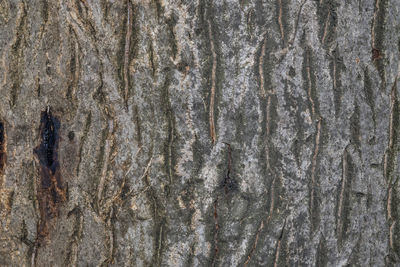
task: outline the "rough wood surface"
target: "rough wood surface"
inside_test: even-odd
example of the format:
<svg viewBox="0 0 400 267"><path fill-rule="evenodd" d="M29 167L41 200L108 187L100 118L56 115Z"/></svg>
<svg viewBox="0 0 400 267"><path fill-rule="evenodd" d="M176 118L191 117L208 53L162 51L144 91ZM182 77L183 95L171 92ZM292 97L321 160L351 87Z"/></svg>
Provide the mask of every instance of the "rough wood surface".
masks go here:
<svg viewBox="0 0 400 267"><path fill-rule="evenodd" d="M400 0L234 0L117 0L0 0L0 266L396 266L400 265L399 102L400 54Z"/></svg>

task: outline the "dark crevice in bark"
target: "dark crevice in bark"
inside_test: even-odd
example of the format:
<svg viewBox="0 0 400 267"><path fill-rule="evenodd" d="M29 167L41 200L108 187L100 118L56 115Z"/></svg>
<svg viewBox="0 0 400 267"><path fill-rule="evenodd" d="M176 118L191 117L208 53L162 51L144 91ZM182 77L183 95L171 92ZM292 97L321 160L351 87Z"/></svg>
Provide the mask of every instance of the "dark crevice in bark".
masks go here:
<svg viewBox="0 0 400 267"><path fill-rule="evenodd" d="M352 189L352 181L356 174L356 170L350 153L348 151L348 145L343 152L342 163L342 179L339 185L337 192L336 217L336 231L337 239L339 250L342 248L343 244L346 240L347 235L347 231L350 223L350 219L351 199L350 200Z"/></svg>
<svg viewBox="0 0 400 267"><path fill-rule="evenodd" d="M98 48L96 46L97 40L95 27L93 25L92 19L93 16L89 7L86 1L82 0L75 0L74 6L79 15L78 17L81 21L85 30L89 35L93 42L92 42L96 49Z"/></svg>
<svg viewBox="0 0 400 267"><path fill-rule="evenodd" d="M168 68L164 70L164 73L167 73L166 78L164 84L161 89L161 103L163 103L163 110L166 117L167 127L166 131L167 133L167 137L164 146L165 168L169 182L169 186L171 186L174 179L175 174L174 167L176 163L175 153L176 154L175 148L177 135L176 131L175 120L175 116L172 107L169 94L169 88L171 81L170 82L171 76L171 70Z"/></svg>
<svg viewBox="0 0 400 267"><path fill-rule="evenodd" d="M58 159L58 154L60 123L58 119L53 116L49 108L41 113L40 130L41 142L39 146L34 149L34 153L38 158L40 165L40 176L38 186L37 198L39 203L40 217L40 221L38 228L36 246L37 247L43 244L44 239L49 233L49 224L52 219L58 216L61 205L66 199L66 188L62 180L60 166Z"/></svg>
<svg viewBox="0 0 400 267"><path fill-rule="evenodd" d="M312 48L307 46L304 51L303 59L302 74L304 82L304 87L306 88L311 115L313 120L319 119L320 115L319 114L319 106L316 85L316 79L314 71L316 69L313 61L312 54Z"/></svg>
<svg viewBox="0 0 400 267"><path fill-rule="evenodd" d="M41 25L40 32L40 36L39 40L42 40L44 32L45 32L47 23L48 22L49 14L49 8L48 1L46 0L42 0L41 3L41 16L43 19L43 21Z"/></svg>
<svg viewBox="0 0 400 267"><path fill-rule="evenodd" d="M265 197L266 203L262 210L265 215L261 216L261 220L257 223L258 227L253 239L249 244L249 251L244 260L244 266L251 265L251 260L256 252L258 243L264 230L268 228L271 222L279 213L279 209L282 204L283 193L282 186L282 156L278 150L272 145L271 136L276 129L277 125L275 125L277 115L276 111L277 100L275 95L268 94L267 103L263 102L264 118L265 128L264 135L265 142L269 144L268 149L265 149L262 156L264 169L263 174L266 180L266 184L269 189ZM267 115L269 108L271 113L275 115ZM267 123L267 118L269 119Z"/></svg>
<svg viewBox="0 0 400 267"><path fill-rule="evenodd" d="M136 104L133 106L133 110L134 118L133 118L136 128L136 140L138 144L138 147L142 147L142 135L141 124L141 120L139 112L139 109L137 105Z"/></svg>
<svg viewBox="0 0 400 267"><path fill-rule="evenodd" d="M79 243L81 240L83 228L83 216L81 208L77 206L67 213L67 218L74 217L75 221L73 225L73 231L67 248L67 252L64 264L67 266L68 264L72 265L76 265L77 259L79 255Z"/></svg>
<svg viewBox="0 0 400 267"><path fill-rule="evenodd" d="M277 129L279 123L277 109L278 111L278 100L275 91L272 86L272 81L271 74L275 63L271 57L271 52L277 49L277 44L265 32L265 36L258 46L259 48L255 56L254 73L258 76L259 88L259 98L262 118L262 122L260 141L260 146L265 148L259 152L263 170L262 174L265 180L265 184L269 189L265 196L265 204L262 206L260 219L256 223L257 229L248 246L248 252L243 259L243 264L246 266L251 264L256 253L258 254L257 249L258 243L262 238L264 231L269 225L277 209L280 205L282 195L281 188L281 164L282 156L279 151L274 146L272 140L273 135ZM287 40L287 28L282 24L282 29L284 33L281 37L283 46ZM281 8L281 12L286 12L285 7L280 6L277 2L278 13ZM237 118L239 124L245 123ZM278 19L278 25L283 22Z"/></svg>
<svg viewBox="0 0 400 267"><path fill-rule="evenodd" d="M81 136L79 147L78 162L76 170L76 176L79 177L80 166L82 159L82 157L83 147L87 138L89 130L91 125L91 122L92 116L90 111L86 117L86 119L83 133L82 134L82 138Z"/></svg>
<svg viewBox="0 0 400 267"><path fill-rule="evenodd" d="M156 8L156 14L158 19L160 20L164 13L164 7L162 5L160 0L152 0L153 3L154 1Z"/></svg>
<svg viewBox="0 0 400 267"><path fill-rule="evenodd" d="M21 87L23 76L23 68L24 46L26 30L27 11L24 2L21 2L19 14L17 18L16 24L17 24L15 36L15 40L11 47L9 62L9 68L11 84L10 101L10 108L13 108L16 104L17 100Z"/></svg>
<svg viewBox="0 0 400 267"><path fill-rule="evenodd" d="M213 245L213 251L212 249L210 260L211 266L215 266L217 263L219 251L220 250L218 245L219 237L219 228L220 228L218 220L218 197L217 197L213 204L213 210L214 228L213 232L214 234L212 243Z"/></svg>
<svg viewBox="0 0 400 267"><path fill-rule="evenodd" d="M353 248L350 254L347 266L358 266L361 264L358 262L360 258L361 253L360 255L361 241L362 243L361 232L357 240L357 242Z"/></svg>
<svg viewBox="0 0 400 267"><path fill-rule="evenodd" d="M284 93L285 101L284 108L287 110L296 110L295 114L295 122L296 136L293 142L291 149L295 159L297 167L301 167L302 151L304 143L304 120L302 114L305 110L307 108L304 102L301 97L295 97L291 94L289 89L291 89L291 83L285 82ZM293 67L290 71L293 75L295 75Z"/></svg>
<svg viewBox="0 0 400 267"><path fill-rule="evenodd" d="M350 143L354 145L359 153L361 153L361 138L362 140L360 129L361 129L360 124L360 109L356 101L354 103L354 111L351 117L350 118Z"/></svg>
<svg viewBox="0 0 400 267"><path fill-rule="evenodd" d="M322 267L326 267L328 263L328 250L326 244L326 240L324 236L322 235L320 239L316 253L316 265L314 266Z"/></svg>
<svg viewBox="0 0 400 267"><path fill-rule="evenodd" d="M102 179L104 179L107 171L108 152L107 140L109 136L109 127L108 123L107 123L101 134L101 138L99 143L99 147L98 154L96 158L96 164L95 162L96 168L95 173L92 177L92 188L96 188L97 195L94 191L93 194L93 198L94 202L92 204L94 209L96 213L100 215L102 212L100 205L102 194L104 184L102 184Z"/></svg>
<svg viewBox="0 0 400 267"><path fill-rule="evenodd" d="M337 8L338 4L334 1L330 0L326 0L322 1L317 1L317 12L319 27L319 35L322 45L328 47L332 42L336 36L337 18Z"/></svg>
<svg viewBox="0 0 400 267"><path fill-rule="evenodd" d="M106 226L108 233L108 240L106 241L108 252L108 257L104 260L103 264L110 265L114 264L114 257L116 249L115 233L115 229L116 215L114 211L116 207L115 208L115 204L110 208L105 220Z"/></svg>
<svg viewBox="0 0 400 267"><path fill-rule="evenodd" d="M260 234L264 227L264 222L262 219L261 222L259 225L255 235L254 240L255 241L251 242L250 249L249 253L247 254L245 262L244 261L244 266L247 266L250 262L255 251L257 246Z"/></svg>
<svg viewBox="0 0 400 267"><path fill-rule="evenodd" d="M365 69L364 72L364 93L366 101L366 102L370 108L372 113L372 118L374 125L374 129L376 129L376 123L375 104L375 98L372 81L371 80L368 71L368 69Z"/></svg>
<svg viewBox="0 0 400 267"><path fill-rule="evenodd" d="M333 85L334 102L335 106L335 118L339 118L341 107L343 92L343 91L341 83L341 73L344 69L343 59L339 56L338 48L336 48L332 53L330 65L331 79L332 77Z"/></svg>
<svg viewBox="0 0 400 267"><path fill-rule="evenodd" d="M280 234L277 241L276 242L274 257L273 263L273 267L275 267L282 266L282 264L280 262L285 258L284 255L282 255L284 252L282 248L283 246L283 238L286 225L286 218L280 232Z"/></svg>
<svg viewBox="0 0 400 267"><path fill-rule="evenodd" d="M397 152L397 146L399 131L400 115L399 104L397 94L397 78L392 88L391 93L390 116L388 133L389 137L387 149L386 149L383 161L384 165L384 177L386 178L386 182L390 185L393 181L393 178L395 167Z"/></svg>
<svg viewBox="0 0 400 267"><path fill-rule="evenodd" d="M372 20L371 33L371 46L372 60L379 74L381 81L381 88L382 90L386 87L385 70L385 64L384 60L385 56L384 49L384 35L385 31L386 17L388 1L386 0L375 0L374 8L375 8Z"/></svg>
<svg viewBox="0 0 400 267"><path fill-rule="evenodd" d="M5 125L4 121L0 119L0 176L4 174L5 170L6 163L7 157L7 137L6 132ZM4 178L0 177L0 189L2 188L3 184L3 179Z"/></svg>
<svg viewBox="0 0 400 267"><path fill-rule="evenodd" d="M155 76L157 69L155 62L154 55L154 48L152 42L150 42L149 47L149 60L151 65L153 80L155 77Z"/></svg>
<svg viewBox="0 0 400 267"><path fill-rule="evenodd" d="M156 192L150 184L146 178L147 187L148 185L150 190L147 190L146 195L150 199L153 211L152 218L153 216L154 229L154 233L153 237L154 243L154 252L152 262L152 266L161 266L162 255L163 255L165 245L166 233L166 225L165 210L162 204L160 199L157 197Z"/></svg>
<svg viewBox="0 0 400 267"><path fill-rule="evenodd" d="M81 71L80 66L81 66L79 56L80 49L76 33L75 32L71 26L69 27L70 43L70 50L69 73L69 80L66 93L66 98L70 100L71 103L75 103L76 95L76 91L78 87L80 71Z"/></svg>
<svg viewBox="0 0 400 267"><path fill-rule="evenodd" d="M125 32L126 32L124 45L123 62L123 81L124 87L123 92L123 96L127 111L128 109L128 99L130 92L129 93L130 83L129 72L129 68L131 53L131 43L132 35L134 35L134 33L132 33L133 29L134 19L134 12L131 1L127 0L127 15Z"/></svg>
<svg viewBox="0 0 400 267"><path fill-rule="evenodd" d="M167 19L166 20L167 27L169 32L169 41L171 49L172 54L172 58L175 59L177 55L178 50L177 49L177 42L175 34L175 27L177 23L178 19L178 17L174 14L172 13L170 17Z"/></svg>
<svg viewBox="0 0 400 267"><path fill-rule="evenodd" d="M225 143L227 146L228 162L227 165L227 171L225 176L221 183L221 185L220 187L224 189L226 195L229 193L234 191L238 189L238 186L236 181L232 176L232 154L231 145L227 143Z"/></svg>
<svg viewBox="0 0 400 267"><path fill-rule="evenodd" d="M321 148L321 142L323 126L323 119L320 115L318 98L316 86L316 78L314 73L315 67L312 58L312 50L310 47L306 47L304 53L303 67L302 74L305 88L306 88L311 117L315 124L316 129L315 134L314 147L312 155L310 173L311 178L310 181L310 190L309 194L310 196L309 207L311 226L311 234L319 227L320 215L319 207L320 201L319 174L319 156Z"/></svg>
<svg viewBox="0 0 400 267"><path fill-rule="evenodd" d="M282 47L285 47L288 39L288 34L290 30L287 17L290 17L288 6L288 2L284 0L276 0L276 13L277 23L279 28L280 38L282 43Z"/></svg>
<svg viewBox="0 0 400 267"><path fill-rule="evenodd" d="M400 232L400 224L399 220L400 212L400 197L399 182L399 178L395 178L397 179L393 183L389 188L388 193L388 208L387 206L388 212L388 216L389 232L389 260L393 263L400 263L400 238L399 240ZM389 200L390 197L390 202Z"/></svg>
<svg viewBox="0 0 400 267"><path fill-rule="evenodd" d="M302 9L304 5L307 1L308 0L303 0L303 2L301 4L297 13L297 16L294 27L294 32L291 40L288 42L289 46L291 46L293 45L296 38L299 26L299 24L301 16Z"/></svg>

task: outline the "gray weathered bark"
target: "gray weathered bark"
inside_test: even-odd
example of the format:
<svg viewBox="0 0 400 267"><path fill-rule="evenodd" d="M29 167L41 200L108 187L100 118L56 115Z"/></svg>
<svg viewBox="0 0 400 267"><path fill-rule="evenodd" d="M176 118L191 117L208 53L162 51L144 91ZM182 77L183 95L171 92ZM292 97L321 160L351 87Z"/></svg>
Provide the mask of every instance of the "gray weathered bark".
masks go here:
<svg viewBox="0 0 400 267"><path fill-rule="evenodd" d="M244 266L400 266L399 110L400 0L283 0L193 1L163 0L145 1L77 0L73 1L37 0L1 0L0 5L0 91L0 265L5 266Z"/></svg>

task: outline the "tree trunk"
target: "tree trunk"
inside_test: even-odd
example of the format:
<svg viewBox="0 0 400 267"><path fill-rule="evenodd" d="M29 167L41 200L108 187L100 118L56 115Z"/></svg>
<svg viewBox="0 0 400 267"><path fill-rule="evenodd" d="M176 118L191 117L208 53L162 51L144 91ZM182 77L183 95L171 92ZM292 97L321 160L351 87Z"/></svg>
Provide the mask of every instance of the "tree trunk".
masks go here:
<svg viewBox="0 0 400 267"><path fill-rule="evenodd" d="M0 91L0 266L389 266L400 265L399 101L400 19L400 0L366 0L350 1L328 0L260 0L216 1L130 0L122 1L100 0L53 1L1 0L0 5Z"/></svg>

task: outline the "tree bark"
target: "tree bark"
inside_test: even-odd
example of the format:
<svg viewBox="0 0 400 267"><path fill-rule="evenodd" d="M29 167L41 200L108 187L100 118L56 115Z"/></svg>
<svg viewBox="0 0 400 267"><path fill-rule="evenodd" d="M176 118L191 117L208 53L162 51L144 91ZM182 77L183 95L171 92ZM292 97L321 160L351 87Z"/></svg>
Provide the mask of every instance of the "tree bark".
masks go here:
<svg viewBox="0 0 400 267"><path fill-rule="evenodd" d="M0 208L0 266L394 266L400 264L399 104L400 16L400 0L291 0L188 1L160 0L99 0L52 1L2 0L0 4Z"/></svg>

